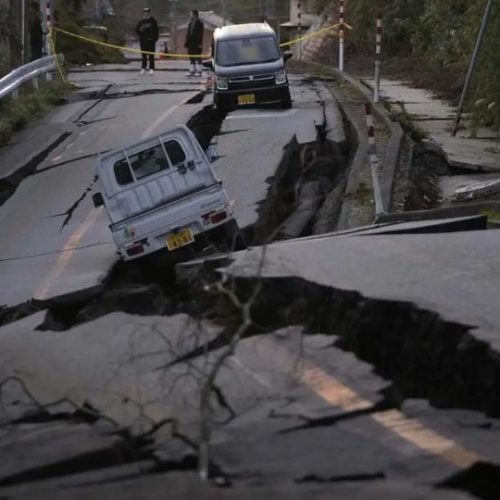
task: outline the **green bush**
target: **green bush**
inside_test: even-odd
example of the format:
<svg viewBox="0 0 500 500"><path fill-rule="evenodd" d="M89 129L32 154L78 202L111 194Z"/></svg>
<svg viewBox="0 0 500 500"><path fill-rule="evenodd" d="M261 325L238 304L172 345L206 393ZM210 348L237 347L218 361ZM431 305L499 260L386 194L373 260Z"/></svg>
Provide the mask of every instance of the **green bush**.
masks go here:
<svg viewBox="0 0 500 500"><path fill-rule="evenodd" d="M59 81L55 81L43 85L38 91L23 89L22 88L19 99L5 98L0 102L0 147L8 143L11 137L13 132L22 128L32 121L48 111L53 106L64 101L64 97L72 87L69 85Z"/></svg>
<svg viewBox="0 0 500 500"><path fill-rule="evenodd" d="M108 63L120 63L125 62L125 58L119 50L88 42L65 34L60 32L55 32L54 39L57 53L63 53L66 63L73 64L83 65L87 63L95 64ZM87 31L84 27L85 23L79 12L78 5L75 6L74 2L67 0L61 0L60 6L56 11L56 26L68 32L93 39L97 38L95 34ZM111 39L109 43L119 45L120 40L115 40Z"/></svg>

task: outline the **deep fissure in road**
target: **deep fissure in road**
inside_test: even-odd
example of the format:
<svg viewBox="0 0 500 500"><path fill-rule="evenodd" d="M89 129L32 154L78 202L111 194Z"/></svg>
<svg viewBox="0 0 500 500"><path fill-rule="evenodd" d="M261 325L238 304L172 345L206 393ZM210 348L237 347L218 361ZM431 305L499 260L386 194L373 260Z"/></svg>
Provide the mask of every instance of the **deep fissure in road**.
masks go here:
<svg viewBox="0 0 500 500"><path fill-rule="evenodd" d="M318 286L295 279L285 280L265 280L266 286L254 310L256 322L269 330L285 324L304 323L310 332L321 332L338 336L339 345L354 352L362 359L374 364L382 375L392 380L405 397L421 397L429 399L435 405L476 409L494 416L500 416L500 394L494 389L500 381L500 364L493 352L470 334L468 327L443 321L437 314L419 309L408 303L386 302L364 298L353 292L344 292ZM145 315L169 315L182 312L194 316L205 315L214 306L201 293L193 294L187 286L177 286L173 269L170 265L162 273L158 273L156 260L144 259L129 263L118 262L102 285L84 292L45 301L31 301L16 307L0 309L0 324L5 324L40 310L47 309L45 321L39 326L39 330L64 330L114 311ZM342 175L346 164L344 151L324 140L324 128L319 128L317 144L299 146L294 139L285 149L283 160L274 179L259 222L250 237L250 243L260 243L272 233L274 238L282 238L283 221L292 216L297 199L295 194L314 176L306 166L312 163L319 167L314 172L318 186L322 181L330 190ZM188 123L205 150L219 131L224 116L208 105ZM295 236L304 235L311 228L310 217L306 224L299 223L300 229ZM252 285L250 280L242 289ZM220 317L227 311L218 311Z"/></svg>
<svg viewBox="0 0 500 500"><path fill-rule="evenodd" d="M397 407L406 398L424 398L437 407L469 408L496 417L500 416L500 360L488 345L478 340L471 332L472 327L445 321L438 314L418 308L411 303L371 299L356 293L318 285L298 278L237 278L234 282L238 294L244 299L248 297L259 279L264 286L252 308L252 317L256 326L247 335L273 331L288 325L303 325L307 334L321 333L333 336L337 346L354 353L361 359L372 364L381 375L393 382L392 403ZM18 307L0 309L0 326L40 310L48 310L44 322L39 326L39 330L65 330L113 311L120 311L142 315L170 315L183 312L196 317L209 317L226 325L223 334L201 349L205 352L226 345L236 324L238 316L227 301L208 295L203 289L202 283L220 279L207 268L194 272L195 282L177 284L173 268L169 265L164 274L158 273L157 261L146 260L128 263L118 262L103 283L95 289L45 301L31 301ZM249 242L256 244L270 240L308 235L313 231L314 218L323 199L342 180L348 160L348 151L324 140L324 129L319 127L317 144L299 145L294 138L285 149L283 160L275 177L270 180L269 198L262 204L259 222L246 236ZM188 123L205 150L219 130L223 117L209 105ZM485 475L491 481L492 471L487 467L471 470L443 485L476 492L474 485ZM165 465L166 469L195 470L196 458L191 456L177 462ZM342 481L346 478L322 478L304 476L303 481L330 482ZM82 462L66 465L72 470L85 470L88 457L83 457ZM307 189L313 204L301 207L300 196ZM334 421L322 422L312 420L303 426L334 425ZM37 471L38 477L52 475L52 470ZM219 267L231 260L229 256L213 265ZM490 498L488 489L479 492L482 498ZM191 352L185 358L198 356L199 352ZM109 464L110 458L103 455L100 459ZM366 477L359 480L372 480L380 477ZM15 481L31 479L18 477Z"/></svg>

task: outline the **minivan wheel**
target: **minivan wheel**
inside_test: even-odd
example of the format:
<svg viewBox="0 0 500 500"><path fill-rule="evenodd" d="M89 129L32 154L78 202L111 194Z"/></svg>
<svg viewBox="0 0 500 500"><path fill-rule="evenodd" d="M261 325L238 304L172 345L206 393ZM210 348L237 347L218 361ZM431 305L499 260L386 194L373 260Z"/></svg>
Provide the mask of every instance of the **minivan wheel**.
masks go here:
<svg viewBox="0 0 500 500"><path fill-rule="evenodd" d="M287 89L285 93L284 100L283 98L282 105L283 109L290 109L292 106L292 102L289 89Z"/></svg>
<svg viewBox="0 0 500 500"><path fill-rule="evenodd" d="M214 102L215 108L219 111L223 113L227 113L229 110L229 106L226 99L220 96L214 95Z"/></svg>

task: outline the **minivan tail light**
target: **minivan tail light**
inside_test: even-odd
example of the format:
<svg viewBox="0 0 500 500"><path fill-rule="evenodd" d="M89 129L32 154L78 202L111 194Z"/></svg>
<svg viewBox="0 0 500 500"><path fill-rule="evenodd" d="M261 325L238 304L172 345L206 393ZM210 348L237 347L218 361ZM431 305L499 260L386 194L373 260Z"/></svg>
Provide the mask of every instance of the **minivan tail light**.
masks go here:
<svg viewBox="0 0 500 500"><path fill-rule="evenodd" d="M281 84L286 83L287 79L286 71L284 70L280 70L275 73L275 80L276 84Z"/></svg>

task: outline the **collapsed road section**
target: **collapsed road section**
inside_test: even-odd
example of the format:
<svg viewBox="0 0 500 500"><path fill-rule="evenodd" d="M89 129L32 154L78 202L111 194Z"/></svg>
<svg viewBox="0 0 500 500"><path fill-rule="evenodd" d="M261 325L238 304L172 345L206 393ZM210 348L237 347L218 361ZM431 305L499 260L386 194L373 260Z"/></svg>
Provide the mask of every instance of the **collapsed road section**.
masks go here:
<svg viewBox="0 0 500 500"><path fill-rule="evenodd" d="M322 122L316 124L312 131L314 140L309 142L299 141L295 135L280 153L280 159L273 177L268 179L266 187L267 195L258 205L254 223L243 227L244 239L249 246L273 240L293 238L319 232L318 226L326 220L334 221L338 213L331 209L325 210L323 206L327 196L331 202L332 193L338 198L337 209L341 206L342 190L351 155L351 150L349 141L333 142L329 136L329 131L333 126L328 123L325 103L322 103ZM126 310L140 313L141 307L131 306L135 303L143 303L142 294L150 295L149 285L152 279L167 296L177 293L173 290L172 263L181 260L188 260L198 255L189 247L177 250L170 258L141 259L141 263L125 265L119 261L103 282L94 288L47 300L36 300L0 310L0 323L5 324L48 307L50 320L42 328L64 329L94 316L98 309L102 315L112 310ZM202 148L206 150L221 137L226 137L229 133L221 128L225 116L210 106L206 106L190 118L187 125L194 133ZM145 308L143 314L164 314L164 299L158 298ZM167 278L158 283L156 265L162 266L162 272ZM215 170L222 178L224 173L215 161ZM217 248L207 248L207 252L213 252ZM239 132L230 132L231 138ZM218 153L222 156L224 152L219 148ZM90 307L94 312L88 313Z"/></svg>

